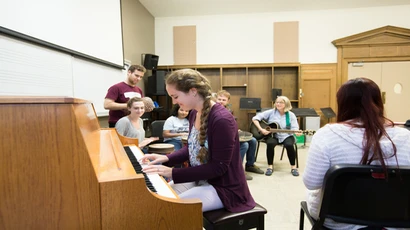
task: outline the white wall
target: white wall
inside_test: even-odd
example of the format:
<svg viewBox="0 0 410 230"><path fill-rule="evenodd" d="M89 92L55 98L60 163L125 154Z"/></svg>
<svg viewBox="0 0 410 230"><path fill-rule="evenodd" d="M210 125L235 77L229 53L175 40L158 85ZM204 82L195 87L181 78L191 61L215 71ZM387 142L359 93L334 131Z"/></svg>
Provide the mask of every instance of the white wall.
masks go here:
<svg viewBox="0 0 410 230"><path fill-rule="evenodd" d="M188 17L155 18L155 53L160 56L159 65L173 65L173 26L197 25L197 64L227 64L250 63L273 63L273 22L299 21L299 63L337 63L337 50L331 42L337 39L388 25L406 28L410 28L410 4L400 6L363 8L336 10L308 11L255 14Z"/></svg>

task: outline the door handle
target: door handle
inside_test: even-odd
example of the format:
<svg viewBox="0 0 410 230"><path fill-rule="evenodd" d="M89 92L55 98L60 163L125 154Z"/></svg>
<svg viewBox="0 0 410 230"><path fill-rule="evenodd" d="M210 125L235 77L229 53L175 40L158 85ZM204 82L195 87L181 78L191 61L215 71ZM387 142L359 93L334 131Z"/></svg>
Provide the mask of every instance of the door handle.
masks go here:
<svg viewBox="0 0 410 230"><path fill-rule="evenodd" d="M382 101L384 105L386 101L386 92L383 91L381 97L382 95Z"/></svg>

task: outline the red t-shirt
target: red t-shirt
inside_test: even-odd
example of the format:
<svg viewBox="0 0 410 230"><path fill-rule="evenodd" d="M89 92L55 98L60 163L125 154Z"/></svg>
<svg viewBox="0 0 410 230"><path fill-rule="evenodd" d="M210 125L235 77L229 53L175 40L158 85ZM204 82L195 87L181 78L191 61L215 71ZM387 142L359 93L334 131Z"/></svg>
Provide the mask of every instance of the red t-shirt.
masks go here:
<svg viewBox="0 0 410 230"><path fill-rule="evenodd" d="M106 98L110 99L117 103L127 103L130 98L134 97L138 97L142 98L143 97L143 93L141 89L137 86L133 86L135 87L129 85L124 82L120 82L110 87L105 97ZM116 123L118 120L126 115L123 110L110 110L109 113L109 122L112 123Z"/></svg>

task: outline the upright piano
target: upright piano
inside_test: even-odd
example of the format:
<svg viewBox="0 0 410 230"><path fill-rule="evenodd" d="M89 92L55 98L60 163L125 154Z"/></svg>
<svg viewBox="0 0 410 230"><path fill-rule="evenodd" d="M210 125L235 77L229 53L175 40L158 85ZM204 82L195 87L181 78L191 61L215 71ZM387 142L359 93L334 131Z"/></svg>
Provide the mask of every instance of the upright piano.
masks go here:
<svg viewBox="0 0 410 230"><path fill-rule="evenodd" d="M87 101L68 97L54 97L0 96L0 229L132 229L202 229L202 205L199 199L182 199L163 196L148 190L143 175L136 172L115 130L100 128L93 104ZM132 151L138 152L140 148L130 145Z"/></svg>

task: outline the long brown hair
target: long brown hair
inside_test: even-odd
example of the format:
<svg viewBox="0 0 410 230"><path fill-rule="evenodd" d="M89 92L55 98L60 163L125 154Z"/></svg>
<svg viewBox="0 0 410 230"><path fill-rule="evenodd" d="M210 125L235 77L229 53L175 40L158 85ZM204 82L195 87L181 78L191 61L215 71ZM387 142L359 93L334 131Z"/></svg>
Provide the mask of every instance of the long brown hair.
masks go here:
<svg viewBox="0 0 410 230"><path fill-rule="evenodd" d="M208 116L211 109L211 96L212 92L209 80L205 77L199 72L191 69L182 69L170 73L166 79L166 84L175 86L176 90L187 93L194 87L197 91L198 95L204 99L203 106L200 119L201 126L199 132L199 143L201 146L197 159L202 163L206 161L208 156L208 152L204 145L206 139L206 135L208 126Z"/></svg>
<svg viewBox="0 0 410 230"><path fill-rule="evenodd" d="M384 169L386 169L384 158L380 143L380 140L384 137L388 138L392 144L394 152L393 155L397 160L396 154L397 150L395 145L387 133L385 128L387 124L389 126L394 126L393 122L384 116L384 108L381 96L381 92L377 84L368 78L355 78L357 79L352 79L343 84L337 93L338 112L337 117L337 122L347 123L353 127L364 128L363 146L364 146L362 158L360 164L369 165L375 160L379 161Z"/></svg>

